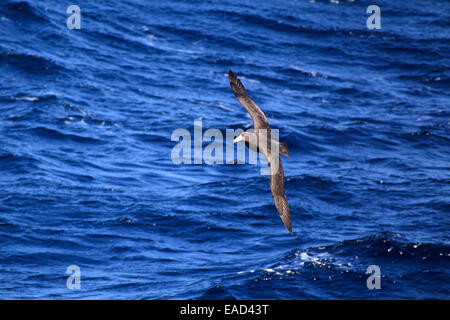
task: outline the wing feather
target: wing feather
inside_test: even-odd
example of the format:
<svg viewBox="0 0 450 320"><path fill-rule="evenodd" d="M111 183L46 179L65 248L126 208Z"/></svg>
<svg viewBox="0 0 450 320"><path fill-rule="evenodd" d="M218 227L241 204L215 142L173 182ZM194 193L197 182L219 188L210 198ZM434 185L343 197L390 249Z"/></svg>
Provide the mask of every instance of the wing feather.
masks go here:
<svg viewBox="0 0 450 320"><path fill-rule="evenodd" d="M288 231L292 234L292 227L290 215L290 210L285 193L284 186L284 172L279 155L278 159L271 157L270 161L268 160L269 165L270 169L270 186L272 193L274 201L275 206L279 214L281 219ZM278 165L274 162L278 160Z"/></svg>
<svg viewBox="0 0 450 320"><path fill-rule="evenodd" d="M249 96L247 91L237 76L230 70L228 74L230 85L235 95L238 100L246 109L250 115L253 121L253 125L255 130L262 129L270 129L268 121L264 113L254 101Z"/></svg>

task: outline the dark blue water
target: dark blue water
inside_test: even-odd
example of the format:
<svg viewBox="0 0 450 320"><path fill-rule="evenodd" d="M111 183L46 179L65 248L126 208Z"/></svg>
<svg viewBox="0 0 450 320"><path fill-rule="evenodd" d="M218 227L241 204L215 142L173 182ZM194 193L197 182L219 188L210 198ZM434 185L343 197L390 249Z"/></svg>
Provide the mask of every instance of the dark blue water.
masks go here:
<svg viewBox="0 0 450 320"><path fill-rule="evenodd" d="M0 1L0 299L213 299L217 298L256 299L449 299L450 286L450 101L449 97L450 9L449 1L250 1L118 1L76 1L81 10L81 30L69 30L66 25L68 3L54 0ZM248 128L252 120L231 92L226 75L230 68L239 75L255 101L264 109L272 127L280 129L280 139L287 142L292 156L283 160L294 235L288 234L275 210L267 176L260 175L259 165L173 165L171 133L181 127L192 132L194 119L202 119L203 129ZM373 3L381 7L381 30L368 30L366 8ZM81 271L81 290L69 290L66 285L68 265L78 265ZM368 290L366 269L373 264L381 269L381 289Z"/></svg>

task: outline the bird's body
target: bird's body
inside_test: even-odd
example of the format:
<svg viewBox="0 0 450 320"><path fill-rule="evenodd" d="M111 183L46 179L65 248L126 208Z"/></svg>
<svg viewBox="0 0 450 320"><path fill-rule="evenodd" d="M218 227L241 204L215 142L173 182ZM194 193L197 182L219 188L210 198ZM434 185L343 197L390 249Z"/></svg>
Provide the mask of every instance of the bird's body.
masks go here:
<svg viewBox="0 0 450 320"><path fill-rule="evenodd" d="M267 119L263 112L250 97L239 79L234 74L230 69L228 74L231 87L239 102L246 108L253 120L253 132L245 132L235 139L234 142L244 141L247 147L251 150L262 154L266 157L270 170L270 186L276 208L286 228L292 234L292 228L290 216L290 211L285 194L284 185L284 173L279 154L289 156L289 151L286 144L273 139L271 130Z"/></svg>

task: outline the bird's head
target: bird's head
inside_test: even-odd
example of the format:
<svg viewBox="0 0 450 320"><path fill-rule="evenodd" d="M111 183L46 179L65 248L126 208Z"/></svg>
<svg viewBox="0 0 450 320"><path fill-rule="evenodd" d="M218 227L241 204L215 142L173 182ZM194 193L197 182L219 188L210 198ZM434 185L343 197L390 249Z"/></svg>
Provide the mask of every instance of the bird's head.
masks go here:
<svg viewBox="0 0 450 320"><path fill-rule="evenodd" d="M242 133L232 141L235 143L240 142L240 141L249 142L252 135L252 133L246 132L242 132Z"/></svg>

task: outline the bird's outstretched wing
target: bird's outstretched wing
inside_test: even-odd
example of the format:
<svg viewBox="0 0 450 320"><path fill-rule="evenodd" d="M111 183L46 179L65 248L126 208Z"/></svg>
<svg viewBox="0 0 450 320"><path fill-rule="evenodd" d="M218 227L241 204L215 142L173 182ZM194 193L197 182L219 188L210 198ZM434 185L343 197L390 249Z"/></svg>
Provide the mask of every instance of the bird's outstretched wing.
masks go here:
<svg viewBox="0 0 450 320"><path fill-rule="evenodd" d="M292 227L290 215L290 210L285 193L284 186L284 172L279 155L276 159L275 156L270 157L270 160L266 155L270 169L270 186L272 193L275 205L280 217L288 231L292 234Z"/></svg>
<svg viewBox="0 0 450 320"><path fill-rule="evenodd" d="M230 70L228 74L230 85L234 93L238 100L246 109L249 113L253 121L254 130L263 129L270 129L268 121L265 115L262 111L250 97L247 91L237 76Z"/></svg>

